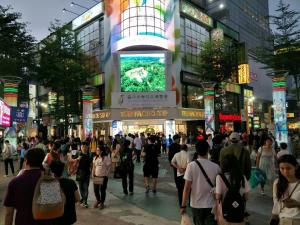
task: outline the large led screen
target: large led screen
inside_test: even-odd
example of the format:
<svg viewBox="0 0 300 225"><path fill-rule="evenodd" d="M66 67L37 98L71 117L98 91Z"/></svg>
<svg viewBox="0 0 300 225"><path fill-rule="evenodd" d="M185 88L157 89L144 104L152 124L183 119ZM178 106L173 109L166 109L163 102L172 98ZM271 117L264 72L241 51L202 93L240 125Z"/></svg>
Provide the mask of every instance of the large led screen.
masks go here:
<svg viewBox="0 0 300 225"><path fill-rule="evenodd" d="M166 91L165 64L165 54L161 53L159 54L120 54L120 68L121 92L143 92Z"/></svg>

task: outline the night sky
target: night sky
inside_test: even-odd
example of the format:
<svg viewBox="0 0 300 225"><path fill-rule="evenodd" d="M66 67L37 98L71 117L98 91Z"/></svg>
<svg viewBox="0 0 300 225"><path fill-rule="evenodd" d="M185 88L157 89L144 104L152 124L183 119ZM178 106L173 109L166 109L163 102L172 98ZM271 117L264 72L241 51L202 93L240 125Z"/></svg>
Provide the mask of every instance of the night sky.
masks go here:
<svg viewBox="0 0 300 225"><path fill-rule="evenodd" d="M80 14L86 10L77 6L70 7L71 0L0 0L0 4L3 6L11 5L15 12L16 11L22 13L22 21L28 23L28 29L37 40L41 40L49 34L48 28L51 22L52 22L56 19L58 19L64 23L69 21L75 18L77 16L67 12L63 14L62 9L64 8L68 9ZM89 8L95 4L97 0L74 0L74 2ZM300 0L283 0L290 4L292 9L296 11L300 11ZM278 0L269 0L269 4L270 14L274 15Z"/></svg>

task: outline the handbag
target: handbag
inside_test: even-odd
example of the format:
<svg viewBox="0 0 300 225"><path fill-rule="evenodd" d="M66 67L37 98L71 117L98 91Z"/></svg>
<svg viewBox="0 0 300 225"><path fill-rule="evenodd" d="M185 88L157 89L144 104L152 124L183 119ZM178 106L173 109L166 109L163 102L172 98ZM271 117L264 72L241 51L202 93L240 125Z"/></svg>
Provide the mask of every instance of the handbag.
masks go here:
<svg viewBox="0 0 300 225"><path fill-rule="evenodd" d="M93 176L93 180L92 178L94 184L99 185L103 185L104 181L104 177L100 176Z"/></svg>

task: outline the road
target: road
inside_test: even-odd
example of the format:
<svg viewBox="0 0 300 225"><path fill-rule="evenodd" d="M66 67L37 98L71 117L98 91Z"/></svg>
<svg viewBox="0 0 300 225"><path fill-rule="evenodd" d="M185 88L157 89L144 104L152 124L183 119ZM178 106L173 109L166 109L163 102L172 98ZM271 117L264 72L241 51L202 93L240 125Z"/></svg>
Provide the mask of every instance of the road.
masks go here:
<svg viewBox="0 0 300 225"><path fill-rule="evenodd" d="M159 180L156 194L153 193L145 194L145 190L143 185L142 164L135 164L134 196L124 195L122 189L121 180L110 178L108 184L108 192L106 206L103 210L93 209L92 207L95 201L92 184L90 182L89 193L89 202L90 208L87 209L77 205L77 214L78 220L76 224L81 225L99 224L104 225L151 225L155 224L164 225L176 225L180 224L180 218L177 199L177 194L175 185L173 181L172 172L165 155L160 158L160 167ZM263 225L268 223L271 214L272 204L272 200L270 187L266 186L266 196L260 195L259 189L251 190L250 200L247 203L247 209L250 214L250 225ZM4 178L4 163L0 161L0 199L2 204L2 200L9 181L13 177ZM0 219L0 225L4 224L4 209L3 205L0 209L1 218Z"/></svg>

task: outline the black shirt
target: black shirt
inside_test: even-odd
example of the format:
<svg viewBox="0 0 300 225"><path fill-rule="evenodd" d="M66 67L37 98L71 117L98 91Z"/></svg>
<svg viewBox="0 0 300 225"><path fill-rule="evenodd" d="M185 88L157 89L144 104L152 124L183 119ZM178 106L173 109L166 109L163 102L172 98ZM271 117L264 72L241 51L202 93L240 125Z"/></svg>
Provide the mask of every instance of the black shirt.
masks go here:
<svg viewBox="0 0 300 225"><path fill-rule="evenodd" d="M89 177L91 170L90 172L91 167L92 159L88 153L80 153L80 157L81 157L78 168L78 171L81 171L83 177Z"/></svg>
<svg viewBox="0 0 300 225"><path fill-rule="evenodd" d="M65 178L62 178L59 180L61 188L65 195L66 199L65 205L64 208L64 215L56 220L56 224L59 225L69 225L73 224L77 221L75 205L75 191L79 189L78 188L76 184L73 180Z"/></svg>
<svg viewBox="0 0 300 225"><path fill-rule="evenodd" d="M151 164L152 165L158 165L159 161L158 162L158 157L160 153L159 147L157 145L153 144L147 144L145 147L145 164L147 165Z"/></svg>

